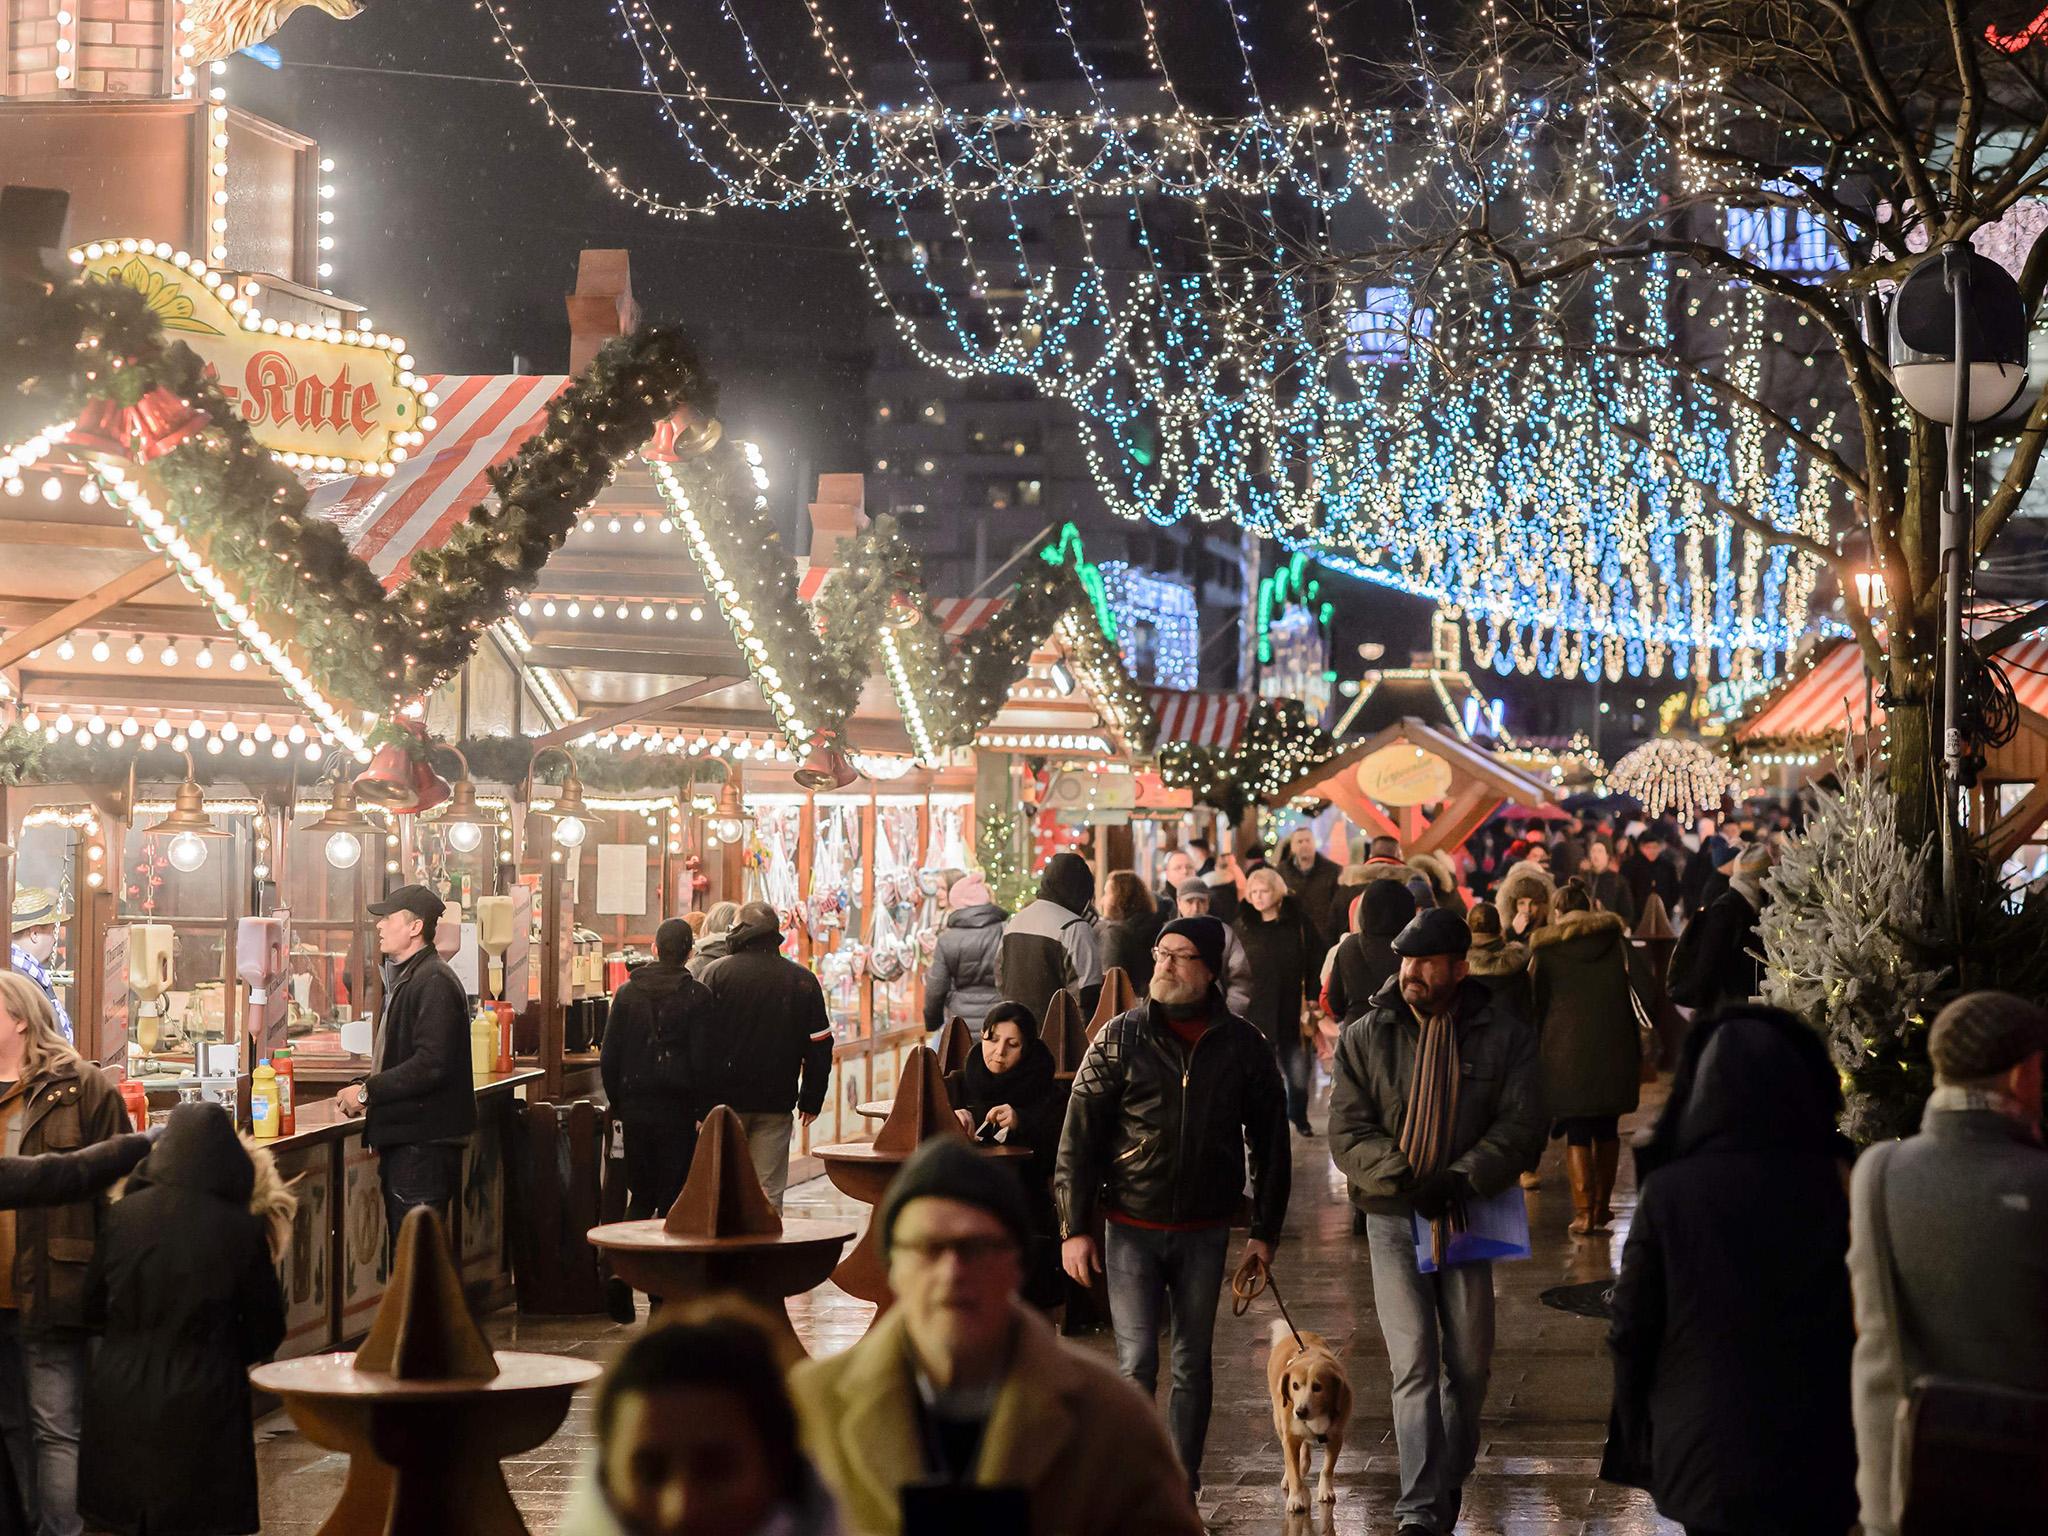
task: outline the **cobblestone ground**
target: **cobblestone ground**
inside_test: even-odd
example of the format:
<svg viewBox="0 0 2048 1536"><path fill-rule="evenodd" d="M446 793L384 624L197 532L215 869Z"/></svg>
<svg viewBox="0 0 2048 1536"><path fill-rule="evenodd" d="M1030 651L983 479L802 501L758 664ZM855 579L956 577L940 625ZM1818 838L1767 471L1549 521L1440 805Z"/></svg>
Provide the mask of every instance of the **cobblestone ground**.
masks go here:
<svg viewBox="0 0 2048 1536"><path fill-rule="evenodd" d="M1626 1156L1612 1238L1572 1239L1564 1229L1570 1213L1558 1142L1550 1144L1543 1188L1531 1196L1532 1260L1496 1268L1499 1340L1480 1456L1459 1529L1466 1536L1649 1536L1679 1529L1656 1516L1646 1496L1600 1483L1597 1474L1611 1383L1600 1322L1545 1307L1537 1298L1550 1287L1602 1279L1617 1264L1634 1198ZM1216 1403L1206 1462L1202 1511L1212 1530L1248 1536L1346 1536L1394 1531L1390 1513L1397 1484L1385 1351L1374 1316L1363 1239L1351 1236L1342 1187L1320 1136L1296 1140L1294 1198L1279 1276L1296 1322L1335 1341L1349 1364L1357 1400L1333 1512L1286 1516L1264 1378L1270 1305L1263 1299L1241 1320L1220 1309ZM258 1424L265 1532L281 1536L310 1536L340 1492L344 1462L301 1439L280 1413ZM586 1392L550 1443L505 1468L517 1503L536 1533L554 1529L591 1442ZM499 1345L608 1360L629 1331L602 1319L520 1319L506 1311L489 1320L489 1333ZM864 1331L870 1308L829 1286L791 1304L797 1331L813 1354L844 1349ZM841 1211L841 1199L822 1179L791 1191L790 1214ZM1102 1334L1084 1342L1108 1354L1111 1342Z"/></svg>

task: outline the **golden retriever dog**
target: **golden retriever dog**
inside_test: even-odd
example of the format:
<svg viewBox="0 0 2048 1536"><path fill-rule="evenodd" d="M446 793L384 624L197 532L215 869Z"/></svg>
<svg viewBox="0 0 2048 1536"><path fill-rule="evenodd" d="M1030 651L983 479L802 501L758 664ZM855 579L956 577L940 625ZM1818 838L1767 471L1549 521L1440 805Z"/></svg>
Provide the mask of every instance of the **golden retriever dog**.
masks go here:
<svg viewBox="0 0 2048 1536"><path fill-rule="evenodd" d="M1307 1485L1312 1442L1324 1445L1324 1456L1316 1493L1320 1504L1335 1502L1334 1473L1352 1406L1352 1391L1344 1366L1320 1334L1303 1330L1297 1340L1287 1321L1277 1319L1272 1326L1268 1378L1276 1431L1283 1453L1287 1511L1298 1514L1307 1510Z"/></svg>

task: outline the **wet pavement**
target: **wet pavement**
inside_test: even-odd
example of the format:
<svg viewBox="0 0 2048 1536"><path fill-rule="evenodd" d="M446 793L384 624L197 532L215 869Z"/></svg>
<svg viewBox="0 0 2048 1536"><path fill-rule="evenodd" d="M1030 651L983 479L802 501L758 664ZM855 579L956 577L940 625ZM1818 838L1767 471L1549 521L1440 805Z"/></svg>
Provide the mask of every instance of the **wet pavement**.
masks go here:
<svg viewBox="0 0 2048 1536"><path fill-rule="evenodd" d="M1537 1298L1547 1289L1605 1278L1617 1264L1635 1199L1625 1156L1612 1236L1574 1239L1564 1230L1571 1213L1559 1142L1545 1156L1543 1188L1529 1196L1534 1257L1497 1268L1498 1342L1479 1458L1458 1530L1468 1536L1648 1536L1680 1529L1656 1516L1646 1495L1604 1484L1597 1477L1611 1388L1602 1322L1544 1306ZM1254 1536L1392 1535L1397 1480L1385 1351L1374 1316L1364 1239L1352 1237L1342 1186L1319 1137L1296 1139L1294 1196L1278 1276L1297 1326L1323 1333L1346 1359L1357 1396L1350 1433L1338 1470L1335 1509L1287 1517L1265 1383L1268 1329L1276 1314L1262 1297L1242 1319L1219 1309L1215 1413L1204 1470L1203 1513L1212 1530ZM340 1493L345 1463L298 1436L281 1413L258 1424L265 1533L311 1536ZM554 1530L591 1442L587 1390L549 1444L505 1466L514 1497L534 1532ZM630 1331L601 1318L521 1319L508 1311L489 1319L488 1331L497 1345L608 1360ZM796 1330L813 1354L844 1349L864 1331L870 1308L829 1286L790 1303ZM821 1179L790 1191L789 1215L835 1214L851 1207ZM1107 1333L1082 1341L1109 1354Z"/></svg>

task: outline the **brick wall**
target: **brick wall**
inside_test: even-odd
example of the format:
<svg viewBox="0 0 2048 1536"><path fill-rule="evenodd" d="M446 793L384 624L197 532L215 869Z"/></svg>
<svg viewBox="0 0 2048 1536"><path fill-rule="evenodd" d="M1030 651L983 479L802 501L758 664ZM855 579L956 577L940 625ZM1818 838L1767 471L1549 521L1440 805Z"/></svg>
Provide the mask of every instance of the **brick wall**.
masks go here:
<svg viewBox="0 0 2048 1536"><path fill-rule="evenodd" d="M122 97L146 97L162 94L173 47L172 0L11 0L4 12L9 19L4 74L0 74L0 93L19 99L71 94ZM72 71L69 81L60 82L55 71L65 63ZM60 11L73 17L68 28L59 25ZM65 54L57 46L64 37L74 46Z"/></svg>

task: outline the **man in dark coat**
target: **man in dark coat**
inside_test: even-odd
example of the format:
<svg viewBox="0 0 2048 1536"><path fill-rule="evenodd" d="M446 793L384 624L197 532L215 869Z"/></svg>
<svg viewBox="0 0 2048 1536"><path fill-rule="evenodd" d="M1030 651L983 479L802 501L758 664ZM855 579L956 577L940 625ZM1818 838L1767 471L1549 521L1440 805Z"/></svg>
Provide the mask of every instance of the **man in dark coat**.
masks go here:
<svg viewBox="0 0 2048 1536"><path fill-rule="evenodd" d="M1347 1021L1365 1012L1378 992L1397 971L1400 963L1392 948L1393 941L1416 915L1417 900L1404 882L1378 878L1366 886L1361 901L1358 932L1347 934L1337 949L1324 996L1330 1012L1338 1021Z"/></svg>
<svg viewBox="0 0 2048 1536"><path fill-rule="evenodd" d="M1318 850L1314 829L1306 824L1294 827L1275 866L1301 914L1313 929L1319 947L1314 959L1318 969L1324 954L1344 935L1347 926L1337 911L1339 879L1343 868Z"/></svg>
<svg viewBox="0 0 2048 1536"><path fill-rule="evenodd" d="M1770 1008L1748 1008L1706 1020L1687 1040L1666 1109L1636 1161L1643 1180L1612 1300L1613 1428L1602 1477L1650 1489L1659 1511L1691 1532L1741 1532L1748 1536L1798 1536L1846 1531L1855 1519L1856 1450L1851 1426L1849 1361L1854 1340L1848 1282L1849 1210L1842 1178L1847 1145L1833 1129L1841 1107L1840 1083L1819 1036L1801 1021Z"/></svg>
<svg viewBox="0 0 2048 1536"><path fill-rule="evenodd" d="M1650 893L1658 894L1668 912L1675 907L1679 896L1680 876L1665 855L1668 844L1662 825L1652 824L1639 837L1636 850L1623 861L1620 871L1628 886L1634 910L1639 913L1646 909Z"/></svg>
<svg viewBox="0 0 2048 1536"><path fill-rule="evenodd" d="M1227 1010L1216 984L1224 966L1225 928L1212 917L1177 918L1161 930L1149 1000L1109 1021L1090 1044L1072 1086L1054 1176L1065 1270L1079 1285L1106 1271L1120 1371L1150 1397L1156 1389L1161 1322L1171 1320L1174 1380L1166 1418L1183 1467L1197 1490L1213 1392L1211 1364L1215 1312L1223 1286L1230 1227L1244 1196L1248 1150L1252 1209L1246 1255L1270 1262L1286 1213L1292 1171L1284 1091L1273 1049L1251 1023ZM1106 1252L1098 1253L1092 1230L1098 1204L1106 1218Z"/></svg>
<svg viewBox="0 0 2048 1536"><path fill-rule="evenodd" d="M1750 999L1761 993L1763 970L1759 924L1765 893L1760 882L1772 863L1768 844L1756 843L1747 846L1734 862L1729 888L1689 922L1673 955L1669 993L1673 1001L1703 1014L1725 1003Z"/></svg>
<svg viewBox="0 0 2048 1536"><path fill-rule="evenodd" d="M471 1070L467 994L455 971L435 952L435 930L446 904L431 889L417 884L400 887L385 900L369 904L385 966L384 1007L374 1046L374 1070L369 1077L340 1091L335 1101L344 1114L366 1114L365 1145L377 1151L390 1239L394 1247L406 1212L418 1205L433 1206L446 1226L459 1188L465 1148L477 1118Z"/></svg>
<svg viewBox="0 0 2048 1536"><path fill-rule="evenodd" d="M175 1109L163 1136L110 1209L88 1278L88 1311L102 1337L92 1365L81 1444L80 1509L91 1529L122 1533L250 1533L261 1529L247 1367L270 1358L285 1334L285 1304L264 1220L251 1209L257 1171L227 1115L210 1103Z"/></svg>
<svg viewBox="0 0 2048 1536"><path fill-rule="evenodd" d="M623 1128L629 1197L625 1219L636 1220L663 1215L682 1188L695 1150L697 1122L710 1106L696 1102L702 1086L692 1081L689 1068L695 1032L704 1027L711 1005L711 992L687 971L695 931L681 918L670 918L656 929L656 960L633 971L614 997L608 1014L600 1067L608 1102Z"/></svg>
<svg viewBox="0 0 2048 1536"><path fill-rule="evenodd" d="M1375 1306L1391 1363L1400 1491L1394 1510L1400 1536L1435 1536L1455 1529L1465 1480L1475 1464L1495 1331L1491 1264L1483 1261L1420 1272L1417 1229L1447 1237L1471 1204L1510 1190L1539 1154L1546 1131L1535 1033L1527 1023L1493 1007L1489 991L1466 974L1471 930L1459 915L1434 907L1419 914L1394 942L1402 966L1364 1015L1347 1024L1337 1049L1328 1130L1332 1157L1349 1182L1354 1203L1366 1213Z"/></svg>
<svg viewBox="0 0 2048 1536"><path fill-rule="evenodd" d="M792 1111L807 1128L822 1110L832 1065L833 1029L820 984L811 970L779 954L783 933L774 907L752 901L742 907L730 934L730 954L705 971L702 979L712 995L705 1028L693 1032L703 1054L692 1061L692 1070L703 1086L702 1109L723 1104L733 1109L747 1131L750 1153L765 1193L779 1211L787 1184L789 1153L793 1135Z"/></svg>

